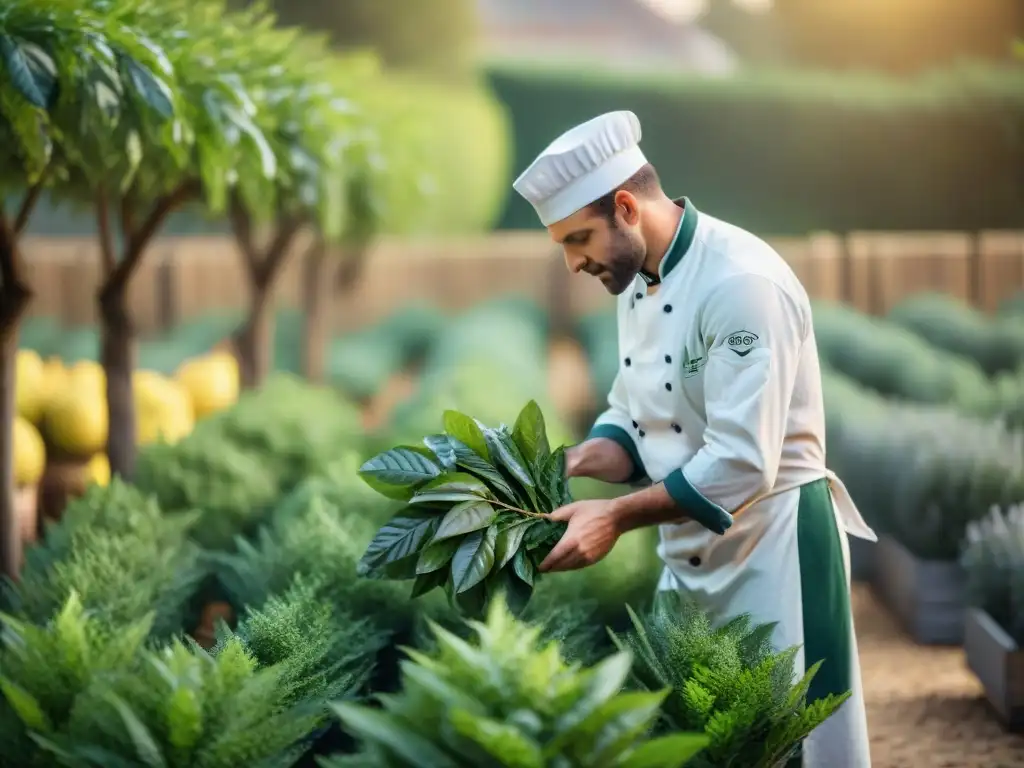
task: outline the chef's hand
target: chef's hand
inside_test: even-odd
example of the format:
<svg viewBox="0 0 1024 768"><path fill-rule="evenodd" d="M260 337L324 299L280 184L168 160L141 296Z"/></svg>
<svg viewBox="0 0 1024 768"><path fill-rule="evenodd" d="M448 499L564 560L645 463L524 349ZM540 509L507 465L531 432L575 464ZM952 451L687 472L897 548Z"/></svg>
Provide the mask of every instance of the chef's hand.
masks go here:
<svg viewBox="0 0 1024 768"><path fill-rule="evenodd" d="M595 564L609 554L621 534L612 505L612 500L596 499L573 502L554 511L550 516L552 520L568 522L567 530L539 567L541 571L561 571L579 569Z"/></svg>
<svg viewBox="0 0 1024 768"><path fill-rule="evenodd" d="M633 474L634 469L632 460L628 453L616 441L606 438L594 438L566 449L566 474L568 478L579 477L591 478L610 483L623 483Z"/></svg>

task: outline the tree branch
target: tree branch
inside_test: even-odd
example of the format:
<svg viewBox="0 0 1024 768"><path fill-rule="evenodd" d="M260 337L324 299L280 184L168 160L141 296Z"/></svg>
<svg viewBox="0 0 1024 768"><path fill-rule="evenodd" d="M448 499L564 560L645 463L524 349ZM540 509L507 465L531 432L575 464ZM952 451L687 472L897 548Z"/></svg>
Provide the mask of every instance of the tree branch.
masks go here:
<svg viewBox="0 0 1024 768"><path fill-rule="evenodd" d="M150 212L138 228L125 234L124 256L109 276L101 290L101 294L107 294L123 289L137 267L146 248L169 214L200 193L201 189L197 181L190 180L183 183L166 195L157 200Z"/></svg>
<svg viewBox="0 0 1024 768"><path fill-rule="evenodd" d="M6 341L12 325L21 315L32 296L32 292L22 279L17 248L17 235L11 226L5 211L0 203L0 342Z"/></svg>
<svg viewBox="0 0 1024 768"><path fill-rule="evenodd" d="M49 165L42 173L37 181L27 190L14 222L13 231L15 235L19 235L24 231L40 197L49 173Z"/></svg>
<svg viewBox="0 0 1024 768"><path fill-rule="evenodd" d="M256 266L255 278L257 287L264 289L274 280L289 252L291 243L298 232L304 221L303 217L294 215L288 215L279 219L274 237Z"/></svg>
<svg viewBox="0 0 1024 768"><path fill-rule="evenodd" d="M96 214L104 277L108 277L116 270L116 260L110 222L108 197L101 191L96 202Z"/></svg>
<svg viewBox="0 0 1024 768"><path fill-rule="evenodd" d="M238 195L232 192L229 208L229 222L238 245L242 253L250 282L254 284L258 283L261 258L255 243L251 216Z"/></svg>

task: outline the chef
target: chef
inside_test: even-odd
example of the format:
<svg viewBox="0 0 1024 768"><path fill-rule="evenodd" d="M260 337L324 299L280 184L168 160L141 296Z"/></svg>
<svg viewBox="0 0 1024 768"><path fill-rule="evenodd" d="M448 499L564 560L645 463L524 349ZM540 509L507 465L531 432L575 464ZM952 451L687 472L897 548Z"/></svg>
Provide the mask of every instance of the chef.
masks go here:
<svg viewBox="0 0 1024 768"><path fill-rule="evenodd" d="M543 572L587 567L605 557L622 534L652 524L660 528L659 554L665 565L659 589L679 591L697 600L719 624L744 612L760 623L777 622L772 640L779 649L800 645L797 673L822 660L808 699L852 691L852 698L806 740L802 759L804 768L867 768L871 762L850 600L848 534L875 541L841 482L825 467L825 431L821 378L808 296L790 267L770 246L752 234L698 210L688 198L670 200L640 148L641 127L634 113L622 111L602 115L570 130L547 147L514 183L514 189L531 203L553 240L563 247L568 269L597 277L617 300L619 367L607 405L585 441L567 451L568 474L641 487L614 500L581 500L557 510L553 517L569 522L565 535L541 565Z"/></svg>

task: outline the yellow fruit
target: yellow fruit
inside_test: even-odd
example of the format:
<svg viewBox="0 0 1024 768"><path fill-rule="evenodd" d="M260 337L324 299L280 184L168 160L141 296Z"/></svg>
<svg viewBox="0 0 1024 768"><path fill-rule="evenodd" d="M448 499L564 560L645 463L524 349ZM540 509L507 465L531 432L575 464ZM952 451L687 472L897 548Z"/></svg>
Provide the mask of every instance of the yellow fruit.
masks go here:
<svg viewBox="0 0 1024 768"><path fill-rule="evenodd" d="M16 362L15 383L16 412L33 424L37 424L42 417L46 402L45 379L45 367L43 361L35 351L22 349L17 352Z"/></svg>
<svg viewBox="0 0 1024 768"><path fill-rule="evenodd" d="M46 463L45 448L42 437L36 428L27 419L16 415L13 426L14 468L15 485L19 487L36 485L42 477Z"/></svg>
<svg viewBox="0 0 1024 768"><path fill-rule="evenodd" d="M170 443L174 443L188 435L194 426L194 419L191 400L186 390L176 382L150 371L137 371L135 377L134 390L136 410L137 441L141 445L147 445L161 440Z"/></svg>
<svg viewBox="0 0 1024 768"><path fill-rule="evenodd" d="M70 389L88 389L104 395L106 386L105 372L100 364L93 361L79 361L67 369L67 377L66 386Z"/></svg>
<svg viewBox="0 0 1024 768"><path fill-rule="evenodd" d="M73 382L50 403L46 413L45 422L46 433L55 447L66 453L76 456L92 456L105 448L108 434L108 412L103 392L92 386L77 387Z"/></svg>
<svg viewBox="0 0 1024 768"><path fill-rule="evenodd" d="M196 419L200 419L210 414L232 406L238 400L239 390L239 375L237 362L234 356L228 352L218 351L187 361L178 369L175 378L188 392L192 402Z"/></svg>
<svg viewBox="0 0 1024 768"><path fill-rule="evenodd" d="M87 483L94 483L101 486L106 486L110 483L111 471L107 455L104 453L96 453L88 463L86 470Z"/></svg>

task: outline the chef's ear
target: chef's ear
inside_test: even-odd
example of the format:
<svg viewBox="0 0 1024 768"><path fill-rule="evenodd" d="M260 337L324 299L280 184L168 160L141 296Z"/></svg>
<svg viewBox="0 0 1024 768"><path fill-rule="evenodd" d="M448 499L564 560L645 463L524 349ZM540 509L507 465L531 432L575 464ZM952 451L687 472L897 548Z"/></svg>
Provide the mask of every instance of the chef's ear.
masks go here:
<svg viewBox="0 0 1024 768"><path fill-rule="evenodd" d="M639 205L636 197L630 192L626 190L619 190L615 195L614 201L616 206L616 215L621 218L627 225L636 225L639 220Z"/></svg>

